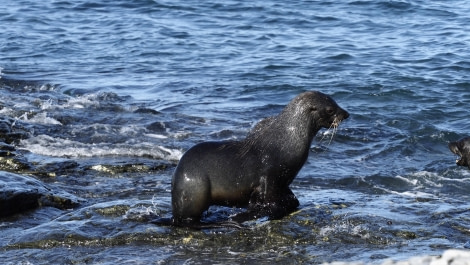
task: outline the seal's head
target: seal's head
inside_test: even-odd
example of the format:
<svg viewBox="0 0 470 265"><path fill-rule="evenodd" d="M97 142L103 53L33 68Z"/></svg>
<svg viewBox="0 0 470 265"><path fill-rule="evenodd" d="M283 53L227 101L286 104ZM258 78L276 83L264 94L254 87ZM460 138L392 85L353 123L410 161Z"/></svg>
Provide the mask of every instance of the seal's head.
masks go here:
<svg viewBox="0 0 470 265"><path fill-rule="evenodd" d="M457 159L456 164L460 166L468 166L470 169L469 161L470 163L470 137L466 137L454 142L450 142L448 146L452 153L453 153L459 156L459 159Z"/></svg>
<svg viewBox="0 0 470 265"><path fill-rule="evenodd" d="M337 105L337 103L329 96L320 92L314 91L310 91L301 94L295 99L292 101L298 101L298 106L302 106L304 110L308 111L312 119L317 122L316 126L326 128L334 128L338 127L341 122L349 117L349 113Z"/></svg>

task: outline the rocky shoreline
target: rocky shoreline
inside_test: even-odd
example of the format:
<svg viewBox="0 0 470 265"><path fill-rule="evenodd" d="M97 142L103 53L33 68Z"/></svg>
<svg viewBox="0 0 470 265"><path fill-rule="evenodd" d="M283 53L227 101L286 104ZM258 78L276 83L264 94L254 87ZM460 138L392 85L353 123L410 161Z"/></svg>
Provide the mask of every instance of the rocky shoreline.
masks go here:
<svg viewBox="0 0 470 265"><path fill-rule="evenodd" d="M451 249L446 251L440 256L419 256L413 257L407 260L401 261L388 260L379 264L384 265L470 265L470 250ZM369 264L362 262L334 262L330 263L325 263L322 265L364 265Z"/></svg>

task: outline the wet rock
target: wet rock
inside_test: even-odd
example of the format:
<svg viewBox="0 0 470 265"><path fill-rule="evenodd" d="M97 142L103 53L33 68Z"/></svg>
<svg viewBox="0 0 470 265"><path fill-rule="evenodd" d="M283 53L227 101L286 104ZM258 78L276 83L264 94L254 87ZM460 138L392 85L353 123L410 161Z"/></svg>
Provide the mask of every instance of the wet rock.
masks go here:
<svg viewBox="0 0 470 265"><path fill-rule="evenodd" d="M28 130L24 128L20 125L13 119L9 118L2 118L4 117L0 118L0 142L3 142L8 144L15 143L19 142L22 139L26 139L28 134Z"/></svg>
<svg viewBox="0 0 470 265"><path fill-rule="evenodd" d="M11 145L1 142L0 143L0 157L7 157L15 155L12 153L15 151L15 147Z"/></svg>
<svg viewBox="0 0 470 265"><path fill-rule="evenodd" d="M14 172L22 172L27 171L31 169L31 165L21 156L17 156L13 153L9 153L9 156L0 156L0 170Z"/></svg>
<svg viewBox="0 0 470 265"><path fill-rule="evenodd" d="M49 206L64 210L76 207L79 205L79 199L72 195L62 191L55 191L43 183L33 178L16 174L0 171L0 217L5 217L44 206Z"/></svg>
<svg viewBox="0 0 470 265"><path fill-rule="evenodd" d="M11 133L12 132L11 128L12 128L13 121L10 119L1 118L0 121L0 141L6 142L10 137L9 136Z"/></svg>
<svg viewBox="0 0 470 265"><path fill-rule="evenodd" d="M153 133L161 133L163 134L168 132L168 130L172 129L170 123L159 121L149 124L146 128Z"/></svg>
<svg viewBox="0 0 470 265"><path fill-rule="evenodd" d="M16 150L15 146L9 144L1 141L4 135L0 131L0 171L18 172L22 172L30 170L32 166L27 161L21 153ZM1 125L1 120L0 123Z"/></svg>
<svg viewBox="0 0 470 265"><path fill-rule="evenodd" d="M396 236L406 239L416 239L417 237L416 233L409 231L398 231L397 233L396 231Z"/></svg>
<svg viewBox="0 0 470 265"><path fill-rule="evenodd" d="M65 160L63 161L58 161L47 163L43 165L38 166L32 174L36 176L43 177L54 177L63 175L76 174L78 169L79 165L76 161L70 160Z"/></svg>
<svg viewBox="0 0 470 265"><path fill-rule="evenodd" d="M0 120L0 135L6 135L10 133L11 133L11 122L7 122L6 120Z"/></svg>
<svg viewBox="0 0 470 265"><path fill-rule="evenodd" d="M163 162L160 164L154 164L136 163L114 164L99 164L91 166L89 169L109 174L113 175L117 174L128 173L151 172L159 171L164 170L170 167L171 165L167 163Z"/></svg>
<svg viewBox="0 0 470 265"><path fill-rule="evenodd" d="M18 150L12 145L0 142L0 171L5 171L22 174L29 174L38 177L53 177L71 174L75 174L80 171L78 163L74 160L62 159L50 159L51 161L45 163L30 161L27 159L29 152L27 151Z"/></svg>
<svg viewBox="0 0 470 265"><path fill-rule="evenodd" d="M147 114L158 115L162 113L158 111L153 109L145 108L140 108L136 110L135 109L134 113L145 114Z"/></svg>

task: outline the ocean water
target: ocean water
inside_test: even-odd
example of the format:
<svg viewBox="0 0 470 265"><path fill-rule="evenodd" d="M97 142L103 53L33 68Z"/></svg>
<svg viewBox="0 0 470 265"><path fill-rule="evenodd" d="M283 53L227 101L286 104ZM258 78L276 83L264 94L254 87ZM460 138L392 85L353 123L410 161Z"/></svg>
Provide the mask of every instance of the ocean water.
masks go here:
<svg viewBox="0 0 470 265"><path fill-rule="evenodd" d="M16 137L8 142L28 169L11 166L2 170L36 178L55 190L67 192L83 200L79 207L63 210L45 207L0 220L0 259L6 264L234 264L314 264L333 261L357 261L379 263L387 259L401 260L416 255L438 255L448 248L468 248L470 239L470 169L455 165L456 157L447 148L448 143L470 134L469 106L470 102L470 4L466 1L256 1L103 1L5 0L0 7L0 120L9 122L6 130ZM277 221L256 220L243 230L213 229L199 231L159 226L149 222L154 216L171 216L171 176L179 158L191 145L208 140L242 139L260 119L277 114L295 95L308 90L318 90L330 95L351 114L335 134L330 130L321 130L313 142L309 159L291 186L301 205L298 212ZM210 208L207 218L226 218L238 209Z"/></svg>

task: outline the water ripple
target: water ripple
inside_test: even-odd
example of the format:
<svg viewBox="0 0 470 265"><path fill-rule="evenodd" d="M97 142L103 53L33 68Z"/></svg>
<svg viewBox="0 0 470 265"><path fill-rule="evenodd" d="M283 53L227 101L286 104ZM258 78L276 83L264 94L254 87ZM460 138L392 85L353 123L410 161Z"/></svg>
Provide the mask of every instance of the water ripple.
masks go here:
<svg viewBox="0 0 470 265"><path fill-rule="evenodd" d="M468 169L457 167L446 143L469 134L468 107L470 103L469 59L469 8L465 1L270 1L124 1L99 2L86 0L68 1L7 1L0 8L0 91L0 123L1 153L11 155L0 159L3 169L34 176L51 185L86 199L86 204L69 211L45 208L0 222L2 238L8 249L0 255L7 262L23 261L38 264L45 260L61 263L92 263L137 260L142 263L153 263L160 258L169 263L203 263L209 260L226 263L241 260L248 263L271 264L276 260L280 262L317 263L335 260L359 260L369 262L413 253L439 254L445 248L460 248L468 242ZM202 231L195 232L156 227L147 223L141 207L170 215L171 173L178 157L193 144L207 140L241 139L261 119L278 113L291 98L305 90L319 90L329 94L351 114L328 146L319 140L332 134L322 129L313 142L309 159L292 185L302 207L298 213L276 222L257 221L249 232ZM215 218L226 217L234 209L212 209ZM133 255L144 252L156 255ZM151 202L155 198L157 209Z"/></svg>

